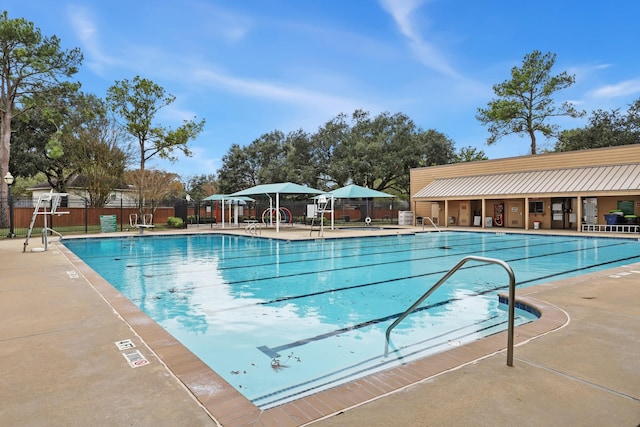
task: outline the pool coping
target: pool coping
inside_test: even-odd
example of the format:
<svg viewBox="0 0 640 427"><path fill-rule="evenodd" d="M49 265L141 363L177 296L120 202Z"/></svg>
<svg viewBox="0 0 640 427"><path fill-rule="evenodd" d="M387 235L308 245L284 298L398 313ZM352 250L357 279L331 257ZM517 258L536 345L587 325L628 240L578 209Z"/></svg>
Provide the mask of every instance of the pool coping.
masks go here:
<svg viewBox="0 0 640 427"><path fill-rule="evenodd" d="M129 326L155 355L187 388L217 422L228 427L261 424L287 426L302 426L334 415L402 390L413 385L505 351L507 344L507 330L478 340L395 368L391 368L266 410L257 407L148 316L62 244L55 243L61 252L85 278L104 300ZM518 346L565 326L569 321L568 315L560 308L531 296L537 292L539 287L545 290L547 285L535 285L516 291L516 302L535 308L542 316L534 321L515 328L514 346Z"/></svg>

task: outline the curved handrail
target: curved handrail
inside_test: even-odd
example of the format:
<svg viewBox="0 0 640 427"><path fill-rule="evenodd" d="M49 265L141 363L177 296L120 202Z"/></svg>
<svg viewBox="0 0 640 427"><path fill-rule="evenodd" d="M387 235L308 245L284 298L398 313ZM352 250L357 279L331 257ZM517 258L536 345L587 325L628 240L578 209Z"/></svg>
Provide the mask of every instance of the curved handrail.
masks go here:
<svg viewBox="0 0 640 427"><path fill-rule="evenodd" d="M515 307L515 276L512 269L505 261L497 259L477 256L467 256L461 260L433 286L415 302L388 327L385 334L385 348L384 357L388 357L389 341L391 331L410 314L417 309L419 305L458 270L469 261L475 261L500 265L506 270L509 276L509 297L508 320L507 366L513 366L514 327Z"/></svg>
<svg viewBox="0 0 640 427"><path fill-rule="evenodd" d="M436 230L436 231L441 232L441 231L433 221L430 217L423 217L422 222L423 228L423 232L425 228L423 227L425 226L424 221L425 218L428 219L428 220Z"/></svg>
<svg viewBox="0 0 640 427"><path fill-rule="evenodd" d="M260 223L256 221L257 222L248 223L245 227L245 232L256 235L260 234Z"/></svg>

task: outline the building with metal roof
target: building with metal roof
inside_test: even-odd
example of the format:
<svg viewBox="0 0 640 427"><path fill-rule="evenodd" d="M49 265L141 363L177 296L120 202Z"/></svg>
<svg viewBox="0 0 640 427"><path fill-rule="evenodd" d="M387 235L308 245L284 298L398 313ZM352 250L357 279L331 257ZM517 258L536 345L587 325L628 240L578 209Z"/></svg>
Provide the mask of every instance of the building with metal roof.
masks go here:
<svg viewBox="0 0 640 427"><path fill-rule="evenodd" d="M427 217L436 224L478 227L496 227L528 229L561 229L591 231L640 232L636 215L640 216L640 144L626 146L558 153L550 153L412 169L410 173L413 211L417 222Z"/></svg>

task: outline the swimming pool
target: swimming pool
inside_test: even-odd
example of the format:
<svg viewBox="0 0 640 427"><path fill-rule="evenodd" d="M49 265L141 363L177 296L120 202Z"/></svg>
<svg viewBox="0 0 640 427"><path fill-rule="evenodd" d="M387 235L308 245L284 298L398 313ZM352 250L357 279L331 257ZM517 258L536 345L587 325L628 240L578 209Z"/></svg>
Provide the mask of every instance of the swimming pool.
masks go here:
<svg viewBox="0 0 640 427"><path fill-rule="evenodd" d="M468 264L425 302L420 311L410 316L393 331L390 357L384 358L384 331L391 322L464 256L469 254L499 258L511 264L519 286L531 285L637 261L640 256L640 244L635 240L482 233L445 232L379 237L285 241L239 236L213 235L64 240L65 245L260 408L268 408L317 391L490 335L506 328L506 306L499 304L495 293L507 290L508 277L499 266ZM517 323L530 322L534 317L529 313L517 311Z"/></svg>

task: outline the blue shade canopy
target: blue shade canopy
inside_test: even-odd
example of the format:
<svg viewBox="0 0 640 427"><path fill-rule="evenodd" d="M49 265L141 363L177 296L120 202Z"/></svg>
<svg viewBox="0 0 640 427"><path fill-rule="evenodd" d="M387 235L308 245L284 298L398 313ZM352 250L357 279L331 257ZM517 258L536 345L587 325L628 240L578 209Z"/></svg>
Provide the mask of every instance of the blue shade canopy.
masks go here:
<svg viewBox="0 0 640 427"><path fill-rule="evenodd" d="M265 184L256 186L240 191L231 194L230 196L236 197L239 196L249 196L266 195L271 199L270 194L275 194L275 211L279 213L280 207L280 195L285 194L295 194L312 195L325 194L325 192L320 190L289 182L283 183ZM276 232L279 232L280 225L280 221L276 221L275 224L276 228Z"/></svg>
<svg viewBox="0 0 640 427"><path fill-rule="evenodd" d="M279 183L258 185L250 188L233 193L229 196L251 196L267 194L325 194L326 192L309 187L289 182Z"/></svg>
<svg viewBox="0 0 640 427"><path fill-rule="evenodd" d="M365 198L381 198L396 197L393 195L389 194L357 185L353 184L331 191L327 194L333 195L333 197L337 199L341 199L346 198L346 199Z"/></svg>

